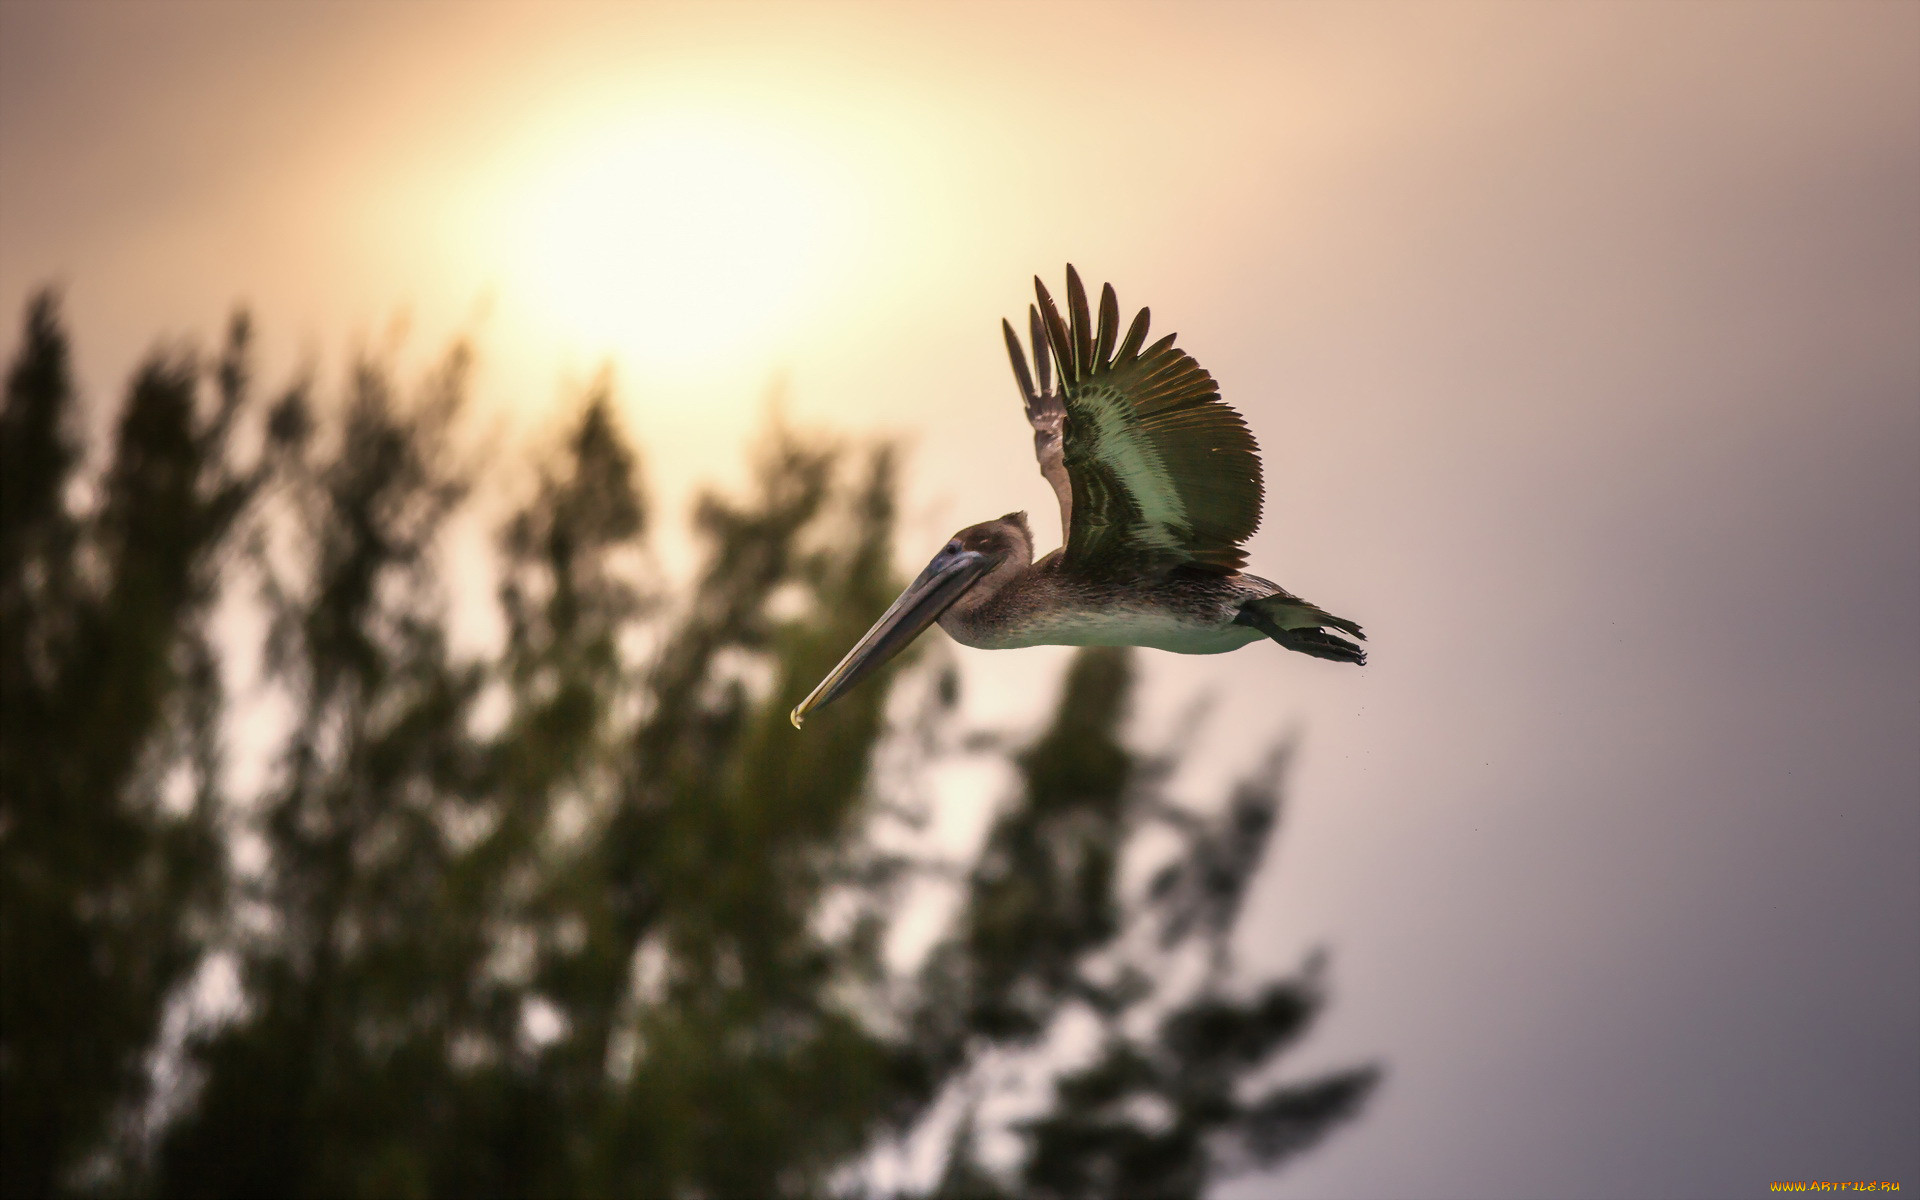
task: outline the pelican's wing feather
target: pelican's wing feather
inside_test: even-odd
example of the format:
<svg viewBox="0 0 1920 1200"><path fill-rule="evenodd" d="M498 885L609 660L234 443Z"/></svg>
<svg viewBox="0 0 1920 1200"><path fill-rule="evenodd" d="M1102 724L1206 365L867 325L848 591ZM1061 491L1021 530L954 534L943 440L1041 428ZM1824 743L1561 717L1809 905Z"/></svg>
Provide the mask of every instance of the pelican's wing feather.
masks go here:
<svg viewBox="0 0 1920 1200"><path fill-rule="evenodd" d="M1029 373L1023 348L1011 324L1003 319L1003 329L1017 382L1022 392L1028 419L1034 431L1035 453L1043 476L1053 488L1060 506L1061 529L1064 537L1071 528L1072 510L1072 491L1063 457L1063 435L1066 413L1064 398L1051 385L1051 373L1038 310L1029 308L1035 347L1035 373Z"/></svg>
<svg viewBox="0 0 1920 1200"><path fill-rule="evenodd" d="M1110 285L1102 289L1096 328L1077 271L1068 266L1068 320L1063 320L1044 284L1035 279L1038 303L1033 312L1034 362L1042 381L1036 386L1011 325L1003 325L1033 427L1041 470L1061 497L1065 567L1087 574L1166 572L1182 567L1224 573L1244 565L1243 543L1259 527L1263 490L1257 443L1238 413L1220 401L1214 379L1167 336L1143 349L1150 313L1142 308L1123 338L1118 338L1118 302ZM1048 387L1048 358L1059 366L1058 387Z"/></svg>

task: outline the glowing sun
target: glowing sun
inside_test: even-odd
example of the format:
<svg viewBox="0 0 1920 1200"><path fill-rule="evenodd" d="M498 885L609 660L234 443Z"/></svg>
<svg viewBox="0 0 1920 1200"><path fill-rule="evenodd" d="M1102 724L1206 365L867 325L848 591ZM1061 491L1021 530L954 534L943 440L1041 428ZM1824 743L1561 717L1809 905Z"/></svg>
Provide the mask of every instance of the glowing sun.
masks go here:
<svg viewBox="0 0 1920 1200"><path fill-rule="evenodd" d="M595 353L616 353L655 368L686 370L768 352L804 311L804 301L823 284L847 220L847 205L821 169L798 144L721 123L686 121L610 130L584 140L534 179L519 224L520 273L534 303L557 331Z"/></svg>

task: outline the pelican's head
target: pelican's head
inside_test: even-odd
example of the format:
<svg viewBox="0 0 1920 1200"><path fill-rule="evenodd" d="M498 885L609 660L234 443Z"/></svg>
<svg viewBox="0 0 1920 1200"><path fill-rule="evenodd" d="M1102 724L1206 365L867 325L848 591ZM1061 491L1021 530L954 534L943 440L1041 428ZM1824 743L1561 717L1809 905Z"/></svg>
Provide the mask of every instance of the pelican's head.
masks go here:
<svg viewBox="0 0 1920 1200"><path fill-rule="evenodd" d="M833 701L895 655L965 595L974 592L988 595L1014 574L1032 564L1032 540L1024 513L1012 513L995 520L976 524L957 532L840 662L789 715L797 729L808 713Z"/></svg>

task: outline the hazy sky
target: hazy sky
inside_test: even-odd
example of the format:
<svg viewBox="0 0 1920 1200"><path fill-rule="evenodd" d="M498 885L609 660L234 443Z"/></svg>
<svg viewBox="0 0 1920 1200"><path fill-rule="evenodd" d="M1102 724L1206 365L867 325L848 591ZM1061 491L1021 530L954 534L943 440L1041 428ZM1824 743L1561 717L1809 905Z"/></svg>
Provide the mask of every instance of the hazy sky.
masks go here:
<svg viewBox="0 0 1920 1200"><path fill-rule="evenodd" d="M903 569L960 525L1027 506L1043 542L1055 531L996 329L1069 260L1179 332L1262 440L1270 494L1253 568L1368 626L1373 662L1359 671L1255 646L1221 658L1150 657L1139 725L1150 736L1203 691L1218 705L1192 760L1195 795L1246 767L1285 729L1303 735L1292 806L1241 947L1249 971L1283 969L1317 943L1333 948L1334 1005L1293 1069L1379 1058L1390 1076L1366 1117L1283 1175L1224 1186L1222 1196L1752 1196L1774 1179L1920 1179L1920 3L719 6L0 3L0 303L14 311L37 282L62 282L87 390L109 398L158 335L211 338L234 302L255 306L272 376L380 341L403 310L422 356L464 329L481 339L481 399L505 422L533 421L609 360L655 481L670 494L734 477L774 379L801 423L914 439ZM962 652L974 719L1014 726L1042 711L1060 651ZM954 797L976 827L990 795Z"/></svg>

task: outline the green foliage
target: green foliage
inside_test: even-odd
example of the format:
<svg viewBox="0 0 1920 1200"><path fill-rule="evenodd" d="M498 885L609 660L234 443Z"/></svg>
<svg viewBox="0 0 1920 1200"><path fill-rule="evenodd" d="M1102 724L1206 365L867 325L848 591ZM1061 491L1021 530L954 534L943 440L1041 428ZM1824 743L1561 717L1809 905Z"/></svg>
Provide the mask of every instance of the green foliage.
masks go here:
<svg viewBox="0 0 1920 1200"><path fill-rule="evenodd" d="M1172 757L1141 754L1122 737L1133 673L1125 651L1079 653L1048 729L1010 752L1017 779L975 860L956 870L885 836L913 806L901 792L965 748L948 671L904 721L888 698L913 656L793 731L784 715L890 601L895 458L769 433L744 497L703 497L695 516L704 564L684 587L659 576L645 550L650 512L607 388L597 387L496 540L498 651L462 657L448 635L454 593L490 585L454 573L446 553L478 470L455 450L466 358L457 351L410 396L376 363L361 364L331 403L303 385L264 405L249 390L244 321L213 371L160 355L136 379L95 502L85 503L65 342L49 300L32 307L1 418L6 708L0 819L5 987L1 1120L8 1196L110 1191L190 1196L795 1196L868 1192L868 1156L910 1138L947 1143L937 1196L1194 1196L1225 1171L1280 1161L1358 1110L1375 1077L1371 1069L1248 1091L1321 1006L1320 967L1234 998L1227 944L1279 807L1280 760L1210 816L1165 797ZM191 969L215 955L238 966L241 1007L154 1059L167 1006L184 1015ZM265 694L243 709L221 693L221 655L246 652L229 626L213 639L208 614L220 597L264 614ZM945 883L960 899L948 931L919 963L896 962L886 938L909 897ZM1045 1109L997 1117L974 1103L1010 1055L1061 1063ZM270 782L260 794L231 795L221 746L273 738ZM1077 1018L1101 1029L1092 1059L1054 1060L1056 1031ZM1129 883L1151 829L1178 845L1141 887ZM1021 1146L1015 1161L982 1162L982 1134ZM162 1111L146 1095L152 1060L177 1102ZM253 717L274 703L286 716L274 734Z"/></svg>
<svg viewBox="0 0 1920 1200"><path fill-rule="evenodd" d="M1049 1109L1017 1123L1027 1149L1011 1188L980 1165L971 1114L956 1131L937 1196L1198 1197L1211 1177L1282 1161L1357 1113L1379 1077L1376 1068L1347 1070L1302 1084L1275 1085L1249 1098L1246 1086L1305 1031L1325 1000L1318 955L1296 977L1270 983L1245 1001L1227 994L1228 939L1278 816L1285 753L1236 790L1222 812L1211 818L1169 801L1162 788L1178 760L1138 754L1118 736L1131 686L1130 651L1088 647L1074 659L1052 727L1018 756L1024 787L993 825L972 876L957 935L932 956L928 1012L939 1014L927 1043L976 1048L981 1040L1017 1045L1039 1038L1075 1004L1098 1017L1102 1042L1092 1061L1057 1076ZM1172 832L1182 846L1127 905L1115 876L1130 843L1150 826ZM1200 978L1183 995L1167 985L1188 957Z"/></svg>
<svg viewBox="0 0 1920 1200"><path fill-rule="evenodd" d="M258 480L230 466L227 439L244 396L245 322L235 321L211 402L202 404L200 368L188 357L155 355L134 379L102 478L79 481L68 346L49 295L29 307L24 339L8 378L0 432L0 689L6 708L0 747L0 985L0 1187L8 1196L50 1195L66 1171L117 1136L111 1119L141 1102L143 1054L154 1038L164 998L196 959L222 875L215 842L218 676L203 625L228 532ZM70 496L79 482L91 483L97 500L79 513Z"/></svg>

